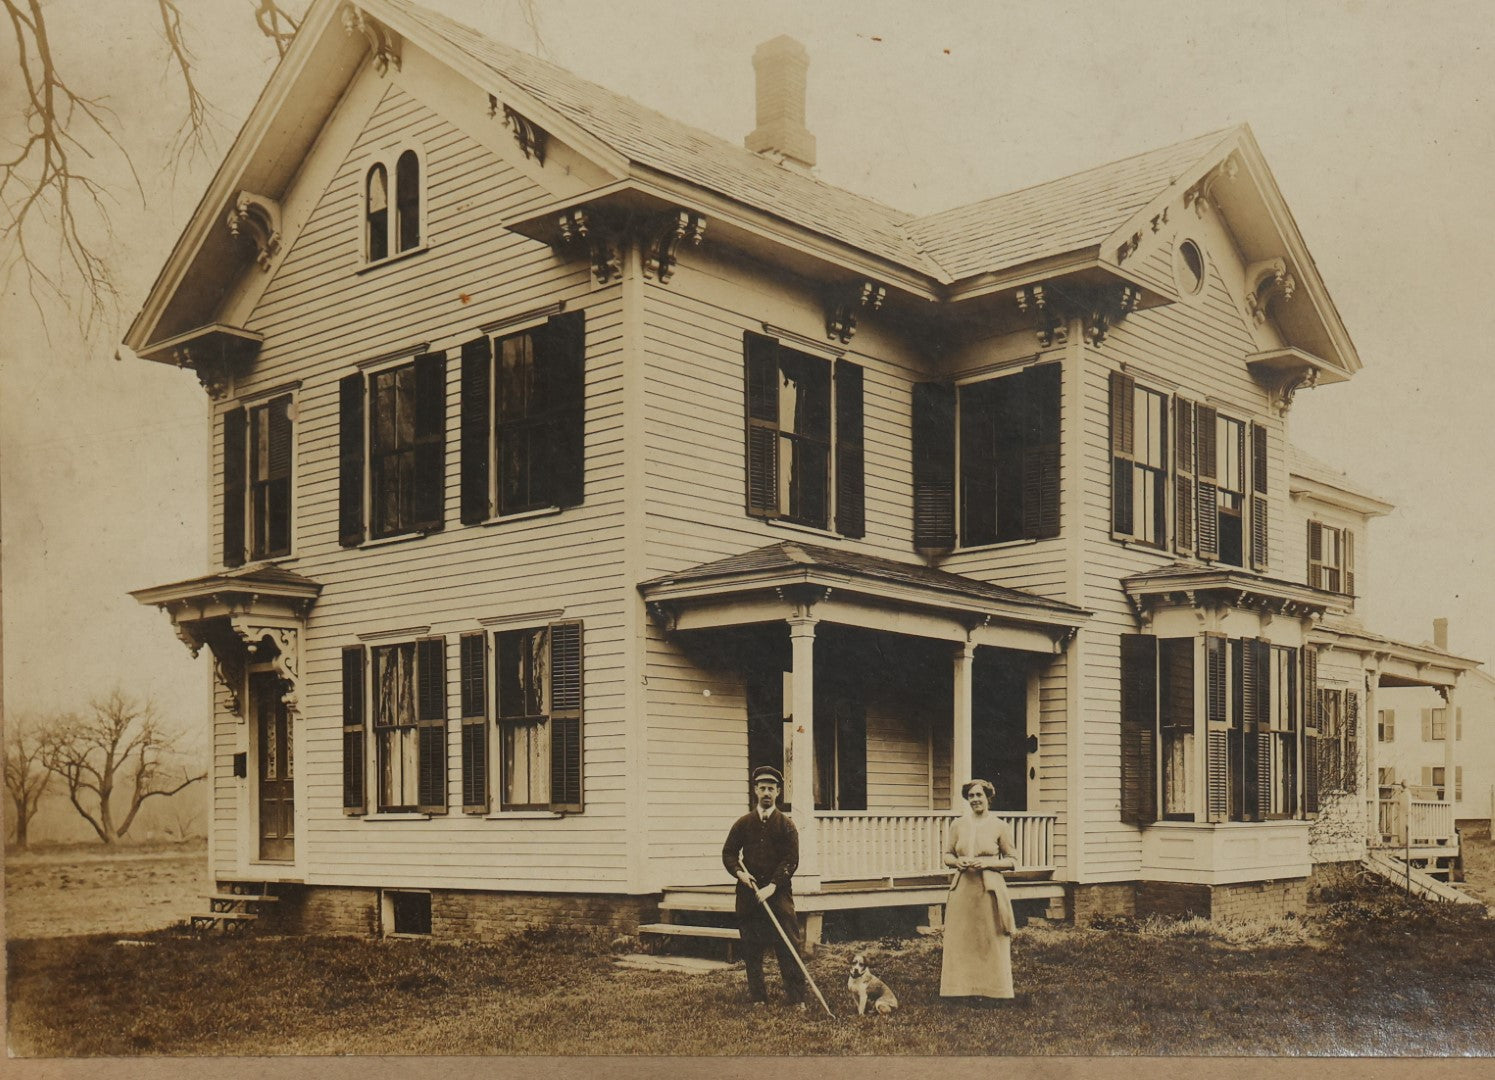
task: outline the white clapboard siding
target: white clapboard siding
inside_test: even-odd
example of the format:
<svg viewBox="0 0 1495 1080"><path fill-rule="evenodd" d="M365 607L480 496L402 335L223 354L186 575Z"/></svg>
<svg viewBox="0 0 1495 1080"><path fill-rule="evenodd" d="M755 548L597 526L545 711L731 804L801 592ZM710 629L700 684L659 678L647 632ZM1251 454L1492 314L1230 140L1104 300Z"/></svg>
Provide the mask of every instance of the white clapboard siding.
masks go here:
<svg viewBox="0 0 1495 1080"><path fill-rule="evenodd" d="M549 200L550 195L514 166L391 84L277 267L247 323L267 339L255 366L234 388L241 397L296 383L293 557L283 565L323 584L302 647L299 867L307 881L331 884L587 891L620 886L627 880L624 611L629 589L623 570L622 314L617 289L592 290L585 262L560 259L547 247L502 229L497 223ZM587 312L585 504L558 514L480 526L460 525L460 346L484 324L564 299ZM558 819L461 814L457 638L487 618L548 619L558 610L585 623L585 813ZM338 545L338 383L358 362L419 343L447 352L446 528L434 534L349 550ZM363 634L422 627L448 638L448 814L425 821L366 821L344 815L341 804L341 649ZM374 154L407 140L421 146L425 162L426 249L370 269L361 264L363 176ZM215 741L215 830L220 865L237 851L237 788L231 777L231 745L244 728L219 716ZM212 556L221 551L221 509L214 506ZM221 423L214 426L214 465L222 476Z"/></svg>

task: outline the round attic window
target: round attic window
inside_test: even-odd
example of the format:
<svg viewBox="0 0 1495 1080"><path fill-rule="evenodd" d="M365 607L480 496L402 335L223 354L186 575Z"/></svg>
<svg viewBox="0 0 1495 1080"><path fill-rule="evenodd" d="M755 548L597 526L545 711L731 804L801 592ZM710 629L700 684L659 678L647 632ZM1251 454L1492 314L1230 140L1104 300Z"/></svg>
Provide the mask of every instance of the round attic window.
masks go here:
<svg viewBox="0 0 1495 1080"><path fill-rule="evenodd" d="M1205 276L1205 263L1203 253L1196 241L1186 238L1178 244L1175 250L1175 278L1181 294L1188 296L1195 296L1201 293Z"/></svg>

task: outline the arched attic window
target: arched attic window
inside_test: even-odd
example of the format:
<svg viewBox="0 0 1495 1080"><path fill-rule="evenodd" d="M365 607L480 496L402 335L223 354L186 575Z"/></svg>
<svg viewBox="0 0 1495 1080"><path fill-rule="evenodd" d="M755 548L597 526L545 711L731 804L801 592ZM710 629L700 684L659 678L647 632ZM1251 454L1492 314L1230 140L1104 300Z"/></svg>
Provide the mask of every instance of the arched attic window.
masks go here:
<svg viewBox="0 0 1495 1080"><path fill-rule="evenodd" d="M419 158L414 150L406 150L399 157L396 166L396 223L397 251L403 252L419 246L421 239L421 191Z"/></svg>
<svg viewBox="0 0 1495 1080"><path fill-rule="evenodd" d="M386 258L389 252L388 207L388 191L387 172L384 164L375 164L368 171L366 185L366 210L365 214L366 258L370 263Z"/></svg>

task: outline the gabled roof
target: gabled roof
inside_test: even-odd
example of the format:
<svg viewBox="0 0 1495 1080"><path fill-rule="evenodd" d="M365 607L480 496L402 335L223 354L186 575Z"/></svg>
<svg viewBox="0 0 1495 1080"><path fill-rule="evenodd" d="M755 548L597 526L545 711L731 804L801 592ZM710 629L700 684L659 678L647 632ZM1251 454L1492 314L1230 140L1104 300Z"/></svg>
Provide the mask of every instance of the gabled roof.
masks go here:
<svg viewBox="0 0 1495 1080"><path fill-rule="evenodd" d="M1344 472L1308 454L1293 444L1288 444L1286 456L1290 479L1291 490L1296 494L1307 494L1368 516L1380 516L1391 512L1395 506L1357 484Z"/></svg>
<svg viewBox="0 0 1495 1080"><path fill-rule="evenodd" d="M1089 612L1061 601L916 564L911 564L859 552L790 541L786 541L690 568L643 583L638 587L646 597L668 589L738 578L761 578L788 573L807 576L837 575L868 581L889 582L913 587L923 592L941 594L963 600L987 601L1044 612L1076 620L1087 619Z"/></svg>

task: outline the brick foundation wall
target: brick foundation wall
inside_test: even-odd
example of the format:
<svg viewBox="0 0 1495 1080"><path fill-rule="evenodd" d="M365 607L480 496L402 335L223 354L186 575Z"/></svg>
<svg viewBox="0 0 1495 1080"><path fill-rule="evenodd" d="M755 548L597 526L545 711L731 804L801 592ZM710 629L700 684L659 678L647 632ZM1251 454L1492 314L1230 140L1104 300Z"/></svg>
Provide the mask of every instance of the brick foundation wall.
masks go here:
<svg viewBox="0 0 1495 1080"><path fill-rule="evenodd" d="M1211 886L1202 884L1145 881L1138 884L1137 913L1138 917L1159 916L1171 918L1210 917L1212 908Z"/></svg>
<svg viewBox="0 0 1495 1080"><path fill-rule="evenodd" d="M1296 878L1211 886L1191 883L1143 882L1138 885L1137 916L1192 917L1238 921L1279 919L1290 913L1300 915L1306 912L1309 878Z"/></svg>
<svg viewBox="0 0 1495 1080"><path fill-rule="evenodd" d="M1136 883L1077 884L1071 887L1067 900L1070 920L1077 926L1086 926L1098 917L1132 916L1136 915Z"/></svg>
<svg viewBox="0 0 1495 1080"><path fill-rule="evenodd" d="M641 922L653 921L657 914L658 897L519 893L475 891L431 890L431 938L441 940L494 941L514 932L532 929L557 929L571 931L605 930L617 934L633 934ZM369 937L379 934L379 890L370 888L307 886L282 888L282 899L257 925L271 933Z"/></svg>

